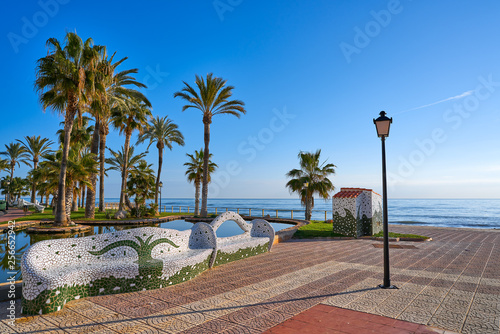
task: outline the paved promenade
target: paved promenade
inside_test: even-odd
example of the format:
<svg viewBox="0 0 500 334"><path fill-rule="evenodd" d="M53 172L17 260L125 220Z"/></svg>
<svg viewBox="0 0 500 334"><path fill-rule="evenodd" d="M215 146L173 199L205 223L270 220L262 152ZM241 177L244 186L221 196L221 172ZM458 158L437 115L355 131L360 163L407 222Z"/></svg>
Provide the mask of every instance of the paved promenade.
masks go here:
<svg viewBox="0 0 500 334"><path fill-rule="evenodd" d="M5 313L8 301L0 304L0 333L253 333L410 333L499 333L500 307L500 231L391 226L391 231L426 235L435 239L430 242L398 242L399 248L390 248L392 284L399 286L398 290L383 290L375 287L383 281L383 249L374 247L381 242L370 240L293 241L275 245L272 252L217 267L186 283L163 289L118 295L91 297L71 302L62 310L56 313L19 319L13 327L8 324Z"/></svg>

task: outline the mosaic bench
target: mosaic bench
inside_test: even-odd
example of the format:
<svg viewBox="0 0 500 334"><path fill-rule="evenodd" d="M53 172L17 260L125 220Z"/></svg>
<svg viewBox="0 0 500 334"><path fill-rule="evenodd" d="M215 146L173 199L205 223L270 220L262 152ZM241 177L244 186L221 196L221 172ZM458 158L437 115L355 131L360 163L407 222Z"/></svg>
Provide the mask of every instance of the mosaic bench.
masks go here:
<svg viewBox="0 0 500 334"><path fill-rule="evenodd" d="M220 215L211 222L210 225L215 233L221 224L228 220L231 220L237 223L244 233L235 236L227 237L217 237L217 243L211 263L211 267L234 261L251 256L270 251L274 240L274 229L266 220L260 219L254 219L248 224L239 214L229 211Z"/></svg>
<svg viewBox="0 0 500 334"><path fill-rule="evenodd" d="M48 313L60 310L69 301L83 297L155 289L175 284L191 279L210 267L210 262L216 246L216 237L210 225L203 223L197 223L190 230L182 231L153 227L145 227L86 237L39 241L31 246L23 255L21 265L23 281L22 298L23 313L32 315Z"/></svg>

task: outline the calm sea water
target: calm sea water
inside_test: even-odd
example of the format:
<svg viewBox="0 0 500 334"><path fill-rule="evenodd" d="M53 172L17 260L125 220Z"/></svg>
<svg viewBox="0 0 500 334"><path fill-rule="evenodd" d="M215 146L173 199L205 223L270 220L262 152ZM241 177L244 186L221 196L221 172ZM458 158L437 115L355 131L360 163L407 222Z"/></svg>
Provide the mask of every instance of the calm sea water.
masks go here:
<svg viewBox="0 0 500 334"><path fill-rule="evenodd" d="M392 199L388 200L389 224L407 224L449 227L484 228L500 228L500 199ZM208 199L209 212L214 214L216 206L219 211L227 209L235 211L240 208L240 214L248 214L248 209L252 209L252 215L261 214L261 210L265 208L265 215L275 216L278 208L278 217L290 218L290 210L294 210L294 219L304 219L304 209L301 205L299 199ZM173 208L174 212L178 212L180 205L183 211L189 206L190 210L194 210L194 199L182 199L162 198L161 203L169 213ZM327 219L331 219L332 202L316 199L312 218L323 221L327 210ZM117 198L107 198L106 202L118 202Z"/></svg>

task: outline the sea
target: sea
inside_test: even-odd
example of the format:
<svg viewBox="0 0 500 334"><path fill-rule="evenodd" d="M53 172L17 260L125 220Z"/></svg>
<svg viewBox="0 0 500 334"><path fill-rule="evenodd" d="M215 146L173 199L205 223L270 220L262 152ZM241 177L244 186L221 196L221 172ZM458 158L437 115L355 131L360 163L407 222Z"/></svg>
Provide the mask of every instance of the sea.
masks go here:
<svg viewBox="0 0 500 334"><path fill-rule="evenodd" d="M427 226L493 229L500 229L500 199L388 199L388 219L390 224L422 225ZM264 215L275 217L278 209L278 217L291 218L291 210L293 210L293 219L304 219L304 208L301 204L299 199L208 199L208 213L215 213L215 207L218 213L228 210L235 211L239 208L240 214L247 215L250 208L252 215L262 214L264 208ZM184 213L190 206L190 211L194 211L194 199L178 198L161 198L162 209L168 212L179 212L179 207ZM332 200L315 199L315 203L311 219L320 220L325 220L325 210L327 219L332 219ZM106 198L105 202L118 202L118 198Z"/></svg>

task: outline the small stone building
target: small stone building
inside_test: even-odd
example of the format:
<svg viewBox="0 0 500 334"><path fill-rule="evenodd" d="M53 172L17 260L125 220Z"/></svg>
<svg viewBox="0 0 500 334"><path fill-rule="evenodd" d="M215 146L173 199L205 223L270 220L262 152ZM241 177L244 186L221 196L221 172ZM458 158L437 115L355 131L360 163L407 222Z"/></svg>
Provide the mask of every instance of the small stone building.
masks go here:
<svg viewBox="0 0 500 334"><path fill-rule="evenodd" d="M382 230L383 221L382 204L382 197L370 189L358 188L341 188L340 192L333 196L333 232L339 233L347 236L358 237L375 234Z"/></svg>

